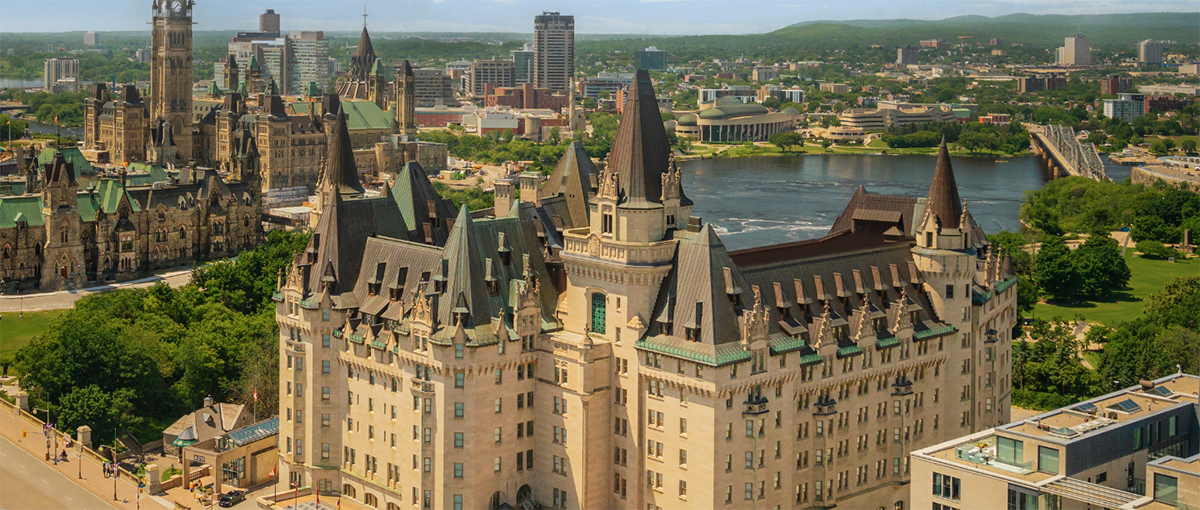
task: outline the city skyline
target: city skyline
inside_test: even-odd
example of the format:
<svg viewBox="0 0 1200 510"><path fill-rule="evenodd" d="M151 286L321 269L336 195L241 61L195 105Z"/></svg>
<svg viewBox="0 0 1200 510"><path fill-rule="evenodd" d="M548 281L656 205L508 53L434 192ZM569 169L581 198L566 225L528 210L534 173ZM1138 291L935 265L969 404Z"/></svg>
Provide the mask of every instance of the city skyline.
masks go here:
<svg viewBox="0 0 1200 510"><path fill-rule="evenodd" d="M377 0L365 2L349 1L319 2L308 0L290 2L203 0L209 7L197 12L195 30L255 30L258 25L258 15L270 7L282 16L282 31L302 30L355 31L361 29L363 5L368 13L367 22L373 32L530 32L529 19L543 11L560 11L575 14L581 34L647 34L666 35L745 34L770 32L800 22L898 19L935 20L965 15L1000 16L1012 14L1103 14L1145 12L1196 12L1194 1L1168 0L1153 5L1075 0L1056 3L1053 8L1021 0L977 4L964 4L947 0L889 2L874 0L853 4L787 3L769 11L730 11L717 0L621 0L619 10L611 3L585 3L557 0L535 2L530 0L418 0L397 5ZM8 15L0 20L0 31L9 33L81 31L133 31L146 29L143 19L150 2L143 0L97 3L78 0L59 0L5 5ZM66 10L80 14L66 19L52 14ZM721 10L720 22L713 22L713 10ZM662 19L674 20L663 26Z"/></svg>

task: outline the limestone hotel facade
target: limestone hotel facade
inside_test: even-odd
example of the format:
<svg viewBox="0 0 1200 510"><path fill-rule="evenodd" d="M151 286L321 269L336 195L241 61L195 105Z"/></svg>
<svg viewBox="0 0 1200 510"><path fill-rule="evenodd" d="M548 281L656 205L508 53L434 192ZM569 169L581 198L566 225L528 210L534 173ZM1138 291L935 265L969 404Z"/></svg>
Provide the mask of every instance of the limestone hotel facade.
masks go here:
<svg viewBox="0 0 1200 510"><path fill-rule="evenodd" d="M909 497L909 451L1008 422L1010 403L1010 333L1016 317L1016 287L1008 259L992 249L960 199L947 151L941 148L927 198L873 195L860 188L827 237L733 252L726 250L712 226L691 215L693 205L670 151L647 73L640 71L631 87L605 171L598 171L578 145L573 146L548 178L523 173L518 184L499 182L494 210L452 212L416 171L382 197L365 198L336 140L322 179L323 213L309 246L281 276L275 299L280 330L281 480L341 497L343 508L622 508L655 510L667 508L905 508Z"/></svg>

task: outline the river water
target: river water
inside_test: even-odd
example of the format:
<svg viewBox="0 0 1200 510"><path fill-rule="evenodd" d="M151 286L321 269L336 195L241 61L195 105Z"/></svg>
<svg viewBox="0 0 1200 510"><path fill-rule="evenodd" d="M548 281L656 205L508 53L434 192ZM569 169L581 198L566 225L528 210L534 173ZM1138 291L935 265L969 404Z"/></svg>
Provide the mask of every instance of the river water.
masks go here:
<svg viewBox="0 0 1200 510"><path fill-rule="evenodd" d="M693 214L713 224L730 250L822 237L826 233L860 184L872 193L911 196L927 196L936 161L936 156L812 155L792 157L768 157L689 161L683 163L685 192L695 203ZM1026 191L1041 188L1049 179L1045 165L1032 156L998 161L993 158L951 157L960 194L977 222L989 233L1019 230L1019 209ZM1122 180L1129 176L1129 168L1109 164L1106 170L1111 178Z"/></svg>

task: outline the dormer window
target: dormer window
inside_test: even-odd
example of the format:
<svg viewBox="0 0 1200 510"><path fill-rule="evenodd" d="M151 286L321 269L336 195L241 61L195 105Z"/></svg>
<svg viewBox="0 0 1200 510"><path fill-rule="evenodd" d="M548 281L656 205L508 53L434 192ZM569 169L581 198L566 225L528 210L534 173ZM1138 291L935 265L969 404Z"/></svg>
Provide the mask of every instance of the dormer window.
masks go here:
<svg viewBox="0 0 1200 510"><path fill-rule="evenodd" d="M613 214L609 212L604 212L602 216L601 228L602 234L613 234L613 229L614 219Z"/></svg>
<svg viewBox="0 0 1200 510"><path fill-rule="evenodd" d="M933 247L933 233L931 232L926 232L925 235L925 243L926 247Z"/></svg>

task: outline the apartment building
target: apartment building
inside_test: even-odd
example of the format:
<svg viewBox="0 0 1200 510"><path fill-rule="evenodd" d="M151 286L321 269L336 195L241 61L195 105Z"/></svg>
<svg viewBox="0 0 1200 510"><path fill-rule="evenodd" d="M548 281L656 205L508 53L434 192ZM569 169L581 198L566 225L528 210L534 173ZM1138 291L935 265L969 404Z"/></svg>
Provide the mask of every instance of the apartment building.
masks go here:
<svg viewBox="0 0 1200 510"><path fill-rule="evenodd" d="M535 88L546 88L554 90L564 90L568 88L574 73L574 17L570 15L562 15L558 12L543 12L542 15L535 16L534 25L534 82Z"/></svg>
<svg viewBox="0 0 1200 510"><path fill-rule="evenodd" d="M79 60L72 57L56 57L45 60L44 65L43 87L45 91L52 93L64 91L73 92L79 92Z"/></svg>
<svg viewBox="0 0 1200 510"><path fill-rule="evenodd" d="M1070 406L912 452L912 508L957 509L1080 509L1091 508L1164 510L1200 508L1200 449L1197 399L1200 377L1178 373Z"/></svg>
<svg viewBox="0 0 1200 510"><path fill-rule="evenodd" d="M1145 96L1141 94L1122 93L1118 95L1118 99L1103 99L1103 113L1106 118L1120 119L1131 124L1138 117L1144 116L1145 112Z"/></svg>
<svg viewBox="0 0 1200 510"><path fill-rule="evenodd" d="M992 250L959 197L948 153L942 146L928 197L890 197L859 190L826 238L729 252L712 226L695 217L671 153L648 74L643 69L631 84L606 170L600 173L577 142L547 178L530 172L496 183L496 205L492 210L454 213L419 171L407 171L383 197L366 197L337 141L345 128L338 126L321 190L323 211L308 248L280 276L276 314L280 329L280 479L341 498L342 508L695 508L895 508L908 505L909 451L1009 421L1009 334L1015 321L1016 284L1008 258Z"/></svg>
<svg viewBox="0 0 1200 510"><path fill-rule="evenodd" d="M475 60L471 67L469 75L469 90L472 96L481 98L486 95L485 86L489 84L495 87L503 87L507 88L515 86L516 70L515 62L498 58L493 59Z"/></svg>
<svg viewBox="0 0 1200 510"><path fill-rule="evenodd" d="M1142 65L1158 65L1163 63L1163 45L1161 41L1149 39L1137 43L1138 62Z"/></svg>

